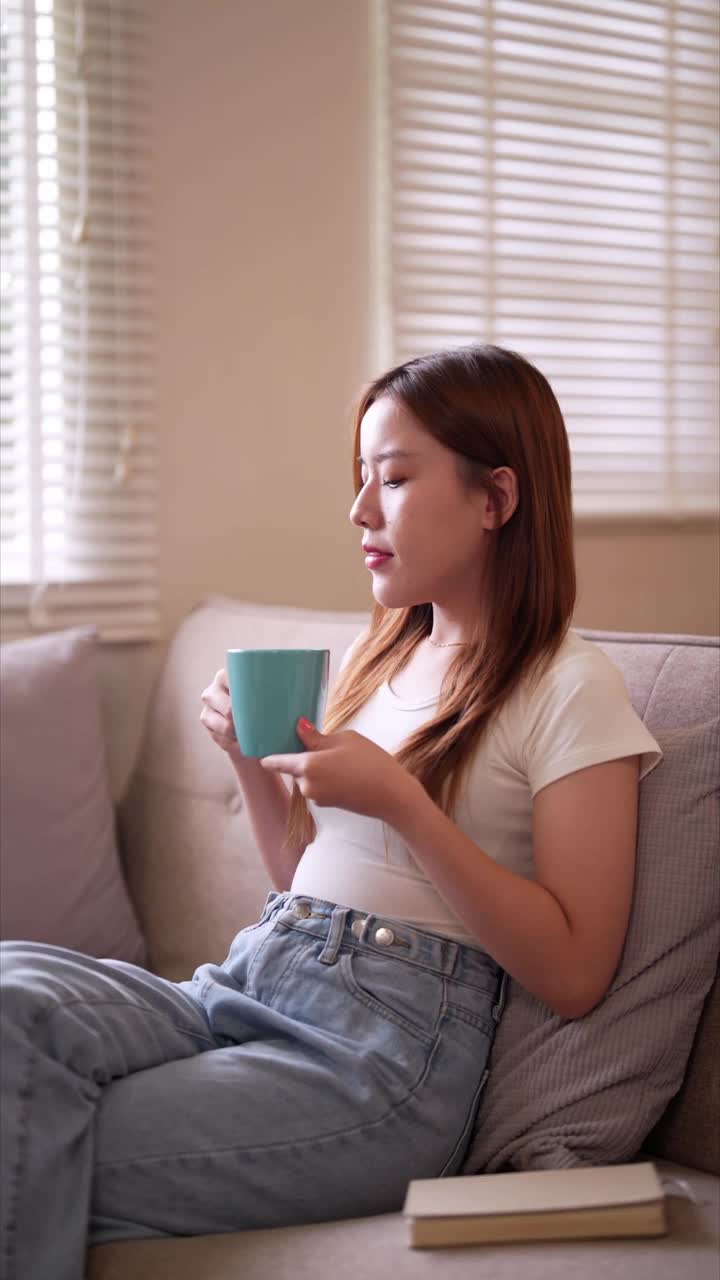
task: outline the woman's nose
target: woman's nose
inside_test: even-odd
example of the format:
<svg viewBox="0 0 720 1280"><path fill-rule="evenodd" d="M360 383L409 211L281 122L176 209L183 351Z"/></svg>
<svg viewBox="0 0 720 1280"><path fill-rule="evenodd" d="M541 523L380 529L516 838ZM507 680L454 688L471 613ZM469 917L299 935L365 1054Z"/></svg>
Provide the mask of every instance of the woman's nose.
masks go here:
<svg viewBox="0 0 720 1280"><path fill-rule="evenodd" d="M355 525L362 525L366 523L365 506L365 501L359 494L349 511L349 520Z"/></svg>

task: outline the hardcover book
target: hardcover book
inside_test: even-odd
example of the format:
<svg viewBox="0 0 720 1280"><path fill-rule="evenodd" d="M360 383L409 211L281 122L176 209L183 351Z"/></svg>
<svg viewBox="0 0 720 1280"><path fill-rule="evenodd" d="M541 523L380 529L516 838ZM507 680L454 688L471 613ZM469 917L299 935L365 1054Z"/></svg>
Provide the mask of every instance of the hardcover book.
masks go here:
<svg viewBox="0 0 720 1280"><path fill-rule="evenodd" d="M661 1235L667 1231L664 1192L653 1162L639 1162L620 1165L411 1180L403 1211L408 1222L411 1247L425 1247L518 1241Z"/></svg>

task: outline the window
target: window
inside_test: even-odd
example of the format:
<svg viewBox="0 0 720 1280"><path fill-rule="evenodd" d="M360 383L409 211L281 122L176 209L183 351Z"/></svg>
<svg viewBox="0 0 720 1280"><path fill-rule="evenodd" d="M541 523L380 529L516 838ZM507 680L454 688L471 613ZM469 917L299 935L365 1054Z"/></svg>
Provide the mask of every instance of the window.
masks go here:
<svg viewBox="0 0 720 1280"><path fill-rule="evenodd" d="M115 640L147 638L157 634L156 503L148 150L148 76L144 60L146 32L142 15L124 0L0 0L1 246L2 253L1 508L0 570L2 638L84 622L96 624L103 639Z"/></svg>
<svg viewBox="0 0 720 1280"><path fill-rule="evenodd" d="M581 516L708 514L718 507L718 0L602 0L597 4L514 0L375 0L376 93L376 291L381 365L442 347L487 340L522 352L548 376L561 404L571 440L575 513Z"/></svg>

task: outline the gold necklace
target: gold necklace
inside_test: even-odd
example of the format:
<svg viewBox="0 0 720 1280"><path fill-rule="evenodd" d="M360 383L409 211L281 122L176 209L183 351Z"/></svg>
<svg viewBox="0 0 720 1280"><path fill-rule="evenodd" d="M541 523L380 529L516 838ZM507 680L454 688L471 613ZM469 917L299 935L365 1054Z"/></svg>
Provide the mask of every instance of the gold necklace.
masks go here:
<svg viewBox="0 0 720 1280"><path fill-rule="evenodd" d="M441 643L435 642L428 636L429 643L434 647L463 647L470 642L459 642Z"/></svg>

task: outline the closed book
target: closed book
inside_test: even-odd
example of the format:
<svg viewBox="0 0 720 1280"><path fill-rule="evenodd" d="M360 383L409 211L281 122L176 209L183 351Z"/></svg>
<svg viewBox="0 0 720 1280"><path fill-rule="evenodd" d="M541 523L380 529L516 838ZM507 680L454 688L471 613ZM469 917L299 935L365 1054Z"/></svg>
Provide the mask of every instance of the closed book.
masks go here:
<svg viewBox="0 0 720 1280"><path fill-rule="evenodd" d="M409 1185L403 1211L409 1226L411 1247L431 1247L500 1242L661 1235L667 1231L664 1192L652 1161L629 1164L412 1180Z"/></svg>

